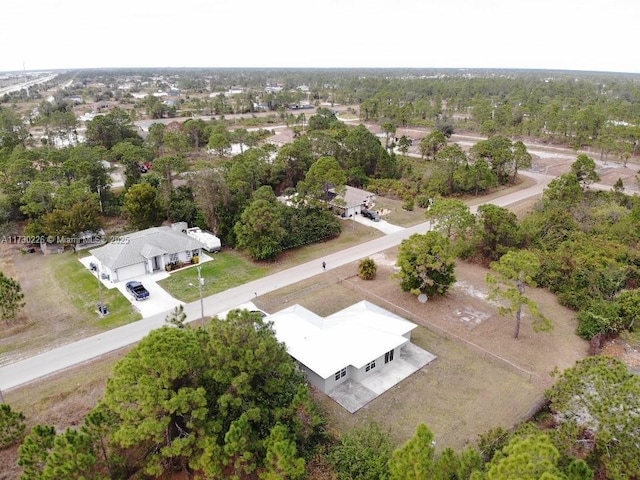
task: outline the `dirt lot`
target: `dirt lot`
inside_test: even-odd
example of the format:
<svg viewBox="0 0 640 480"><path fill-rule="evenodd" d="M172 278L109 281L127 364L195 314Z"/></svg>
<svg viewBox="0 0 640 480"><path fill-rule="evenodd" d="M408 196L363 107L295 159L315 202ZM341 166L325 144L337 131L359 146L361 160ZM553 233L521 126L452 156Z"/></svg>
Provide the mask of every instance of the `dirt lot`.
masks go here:
<svg viewBox="0 0 640 480"><path fill-rule="evenodd" d="M428 424L436 434L440 447L459 447L476 440L476 435L496 426L510 427L524 418L535 408L551 380L548 374L555 368L564 369L587 354L588 344L576 336L574 314L558 304L554 296L545 291L532 291L532 296L540 303L545 314L554 320L555 328L551 333L535 333L525 320L519 340L513 340L513 320L497 316L497 307L486 300L485 268L462 262L457 267L458 282L447 296L420 304L412 295L401 292L397 279L393 278L396 249L374 256L379 268L376 280L367 283L357 277L357 265L353 264L331 273L257 299L256 304L270 313L297 303L321 315L327 315L365 298L421 325L414 333L413 338L416 344L437 355L438 359L356 413L352 415L322 394L316 395L325 409L332 429L340 432L368 419L373 419L390 428L399 444L411 436L420 422Z"/></svg>

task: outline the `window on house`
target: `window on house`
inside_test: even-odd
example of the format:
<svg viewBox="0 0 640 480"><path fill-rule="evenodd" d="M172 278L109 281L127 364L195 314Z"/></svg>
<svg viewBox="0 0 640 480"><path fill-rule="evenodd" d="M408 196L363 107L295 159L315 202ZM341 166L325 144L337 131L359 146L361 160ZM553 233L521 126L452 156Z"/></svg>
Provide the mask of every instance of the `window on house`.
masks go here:
<svg viewBox="0 0 640 480"><path fill-rule="evenodd" d="M173 263L177 263L178 261L178 254L171 254L170 257L170 262Z"/></svg>
<svg viewBox="0 0 640 480"><path fill-rule="evenodd" d="M390 352L385 353L385 364L393 360L394 358L394 350L388 351Z"/></svg>
<svg viewBox="0 0 640 480"><path fill-rule="evenodd" d="M368 372L374 368L375 368L376 364L375 365L375 360L372 361L366 364L365 369L366 372Z"/></svg>
<svg viewBox="0 0 640 480"><path fill-rule="evenodd" d="M337 372L336 372L334 377L336 382L337 381L341 379L339 378L345 377L348 369L344 368Z"/></svg>
<svg viewBox="0 0 640 480"><path fill-rule="evenodd" d="M340 375L340 371L339 371L335 373L335 381L337 381L341 378Z"/></svg>

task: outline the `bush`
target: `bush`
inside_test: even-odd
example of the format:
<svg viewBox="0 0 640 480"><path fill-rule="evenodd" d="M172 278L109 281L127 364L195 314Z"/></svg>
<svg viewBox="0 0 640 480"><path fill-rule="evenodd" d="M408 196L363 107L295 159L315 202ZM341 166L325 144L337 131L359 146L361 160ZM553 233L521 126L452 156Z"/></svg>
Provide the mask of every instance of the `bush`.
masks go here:
<svg viewBox="0 0 640 480"><path fill-rule="evenodd" d="M431 204L431 197L428 195L420 195L416 198L416 202L419 208L429 208Z"/></svg>
<svg viewBox="0 0 640 480"><path fill-rule="evenodd" d="M412 197L406 197L402 206L403 209L407 211L413 211L414 209L414 198Z"/></svg>
<svg viewBox="0 0 640 480"><path fill-rule="evenodd" d="M577 330L577 334L581 337L588 340L599 334L616 334L625 328L619 313L619 306L617 303L603 300L593 301L587 308L586 308L577 315L578 325Z"/></svg>
<svg viewBox="0 0 640 480"><path fill-rule="evenodd" d="M346 432L341 439L339 444L332 450L329 456L338 476L342 480L382 480L389 478L389 469L388 465L393 449L393 445L390 433L382 430L377 423L368 423L362 427Z"/></svg>
<svg viewBox="0 0 640 480"><path fill-rule="evenodd" d="M376 277L377 273L377 266L374 260L370 258L366 258L359 261L358 273L359 277L364 280L372 280Z"/></svg>

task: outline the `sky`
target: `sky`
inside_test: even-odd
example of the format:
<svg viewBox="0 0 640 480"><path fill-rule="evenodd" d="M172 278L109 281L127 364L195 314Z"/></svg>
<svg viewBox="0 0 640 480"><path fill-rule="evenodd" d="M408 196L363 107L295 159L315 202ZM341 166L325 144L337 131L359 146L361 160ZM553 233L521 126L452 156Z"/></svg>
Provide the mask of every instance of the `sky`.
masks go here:
<svg viewBox="0 0 640 480"><path fill-rule="evenodd" d="M228 67L349 68L372 67L397 68L503 68L575 70L640 73L640 54L637 27L640 17L640 0L259 0L3 0L0 4L0 71L127 67Z"/></svg>

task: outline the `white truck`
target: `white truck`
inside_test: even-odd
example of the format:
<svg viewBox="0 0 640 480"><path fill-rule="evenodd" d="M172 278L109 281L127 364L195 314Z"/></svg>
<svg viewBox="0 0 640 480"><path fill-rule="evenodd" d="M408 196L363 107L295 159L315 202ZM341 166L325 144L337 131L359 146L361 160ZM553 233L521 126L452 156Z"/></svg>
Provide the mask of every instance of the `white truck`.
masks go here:
<svg viewBox="0 0 640 480"><path fill-rule="evenodd" d="M219 238L213 234L207 231L204 231L197 227L186 228L186 234L202 243L206 246L206 250L211 253L215 253L221 250L221 242Z"/></svg>

